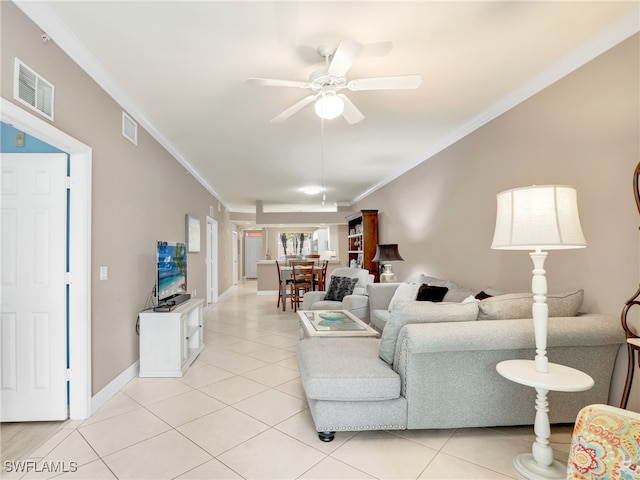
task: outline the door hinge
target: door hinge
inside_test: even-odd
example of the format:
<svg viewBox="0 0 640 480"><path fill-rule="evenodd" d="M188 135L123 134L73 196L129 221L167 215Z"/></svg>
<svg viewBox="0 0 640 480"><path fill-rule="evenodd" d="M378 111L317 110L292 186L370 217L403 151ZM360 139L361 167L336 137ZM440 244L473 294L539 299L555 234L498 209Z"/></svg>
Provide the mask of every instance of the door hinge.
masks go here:
<svg viewBox="0 0 640 480"><path fill-rule="evenodd" d="M67 368L65 372L65 380L67 381L71 381L72 379L72 370L69 368Z"/></svg>
<svg viewBox="0 0 640 480"><path fill-rule="evenodd" d="M66 178L66 189L71 189L73 185L74 181L73 181L72 177L68 176Z"/></svg>
<svg viewBox="0 0 640 480"><path fill-rule="evenodd" d="M72 283L72 277L70 272L66 272L65 275L65 281L66 285L71 285Z"/></svg>

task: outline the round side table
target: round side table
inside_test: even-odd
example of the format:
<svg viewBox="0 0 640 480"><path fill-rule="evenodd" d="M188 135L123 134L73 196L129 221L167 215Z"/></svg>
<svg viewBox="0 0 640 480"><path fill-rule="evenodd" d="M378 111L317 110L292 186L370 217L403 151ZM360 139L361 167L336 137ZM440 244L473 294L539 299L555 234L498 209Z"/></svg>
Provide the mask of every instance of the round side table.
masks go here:
<svg viewBox="0 0 640 480"><path fill-rule="evenodd" d="M566 478L566 466L554 459L552 449L549 445L550 431L549 412L547 396L549 391L573 392L584 391L593 387L594 381L591 377L583 372L566 366L549 363L547 373L536 372L534 361L517 359L500 362L496 365L496 369L500 375L516 383L535 388L537 393L535 406L536 412L534 428L536 439L532 446L532 453L520 454L513 459L514 468L521 474L531 480L539 480L562 479Z"/></svg>

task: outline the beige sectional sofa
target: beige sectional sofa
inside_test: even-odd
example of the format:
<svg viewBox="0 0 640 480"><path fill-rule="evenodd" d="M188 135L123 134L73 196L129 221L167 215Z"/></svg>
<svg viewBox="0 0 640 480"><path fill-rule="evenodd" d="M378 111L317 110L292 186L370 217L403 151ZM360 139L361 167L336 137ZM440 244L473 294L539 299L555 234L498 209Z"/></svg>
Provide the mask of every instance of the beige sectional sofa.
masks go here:
<svg viewBox="0 0 640 480"><path fill-rule="evenodd" d="M367 288L370 304L371 324L384 331L380 339L346 338L304 339L298 344L298 364L313 419L321 440L330 441L336 431L414 429L433 429L534 424L535 390L507 380L496 372L495 364L508 359L533 359L535 349L533 323L529 315L522 315L523 304L530 313L531 299L525 294L491 297L481 301L455 302L418 302L398 296L390 311L388 306L401 284L369 284ZM573 393L550 392L550 422L555 423L573 423L580 408L592 403L607 403L612 374L617 352L626 339L616 317L598 314L564 315L581 303L581 291L549 300L548 353L549 361L576 368L587 373L595 380L595 386L588 391ZM564 316L553 316L557 307ZM494 318L506 311L505 318Z"/></svg>

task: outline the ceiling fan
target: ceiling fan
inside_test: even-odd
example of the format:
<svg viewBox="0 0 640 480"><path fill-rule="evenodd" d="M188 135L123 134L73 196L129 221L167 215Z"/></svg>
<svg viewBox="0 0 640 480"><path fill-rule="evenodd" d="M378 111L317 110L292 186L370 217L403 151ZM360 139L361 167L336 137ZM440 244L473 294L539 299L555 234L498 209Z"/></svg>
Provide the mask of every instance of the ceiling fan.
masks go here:
<svg viewBox="0 0 640 480"><path fill-rule="evenodd" d="M318 48L318 52L325 60L325 67L312 73L308 82L292 80L284 80L260 78L250 78L245 81L251 85L285 87L292 87L312 90L314 93L302 99L271 119L271 123L280 123L315 101L316 112L321 118L330 119L342 115L349 124L356 124L365 118L360 111L349 99L346 95L337 92L344 89L352 91L402 89L415 89L421 84L421 75L410 75L368 78L349 80L345 77L364 47L355 41L346 39L340 42L335 52L328 46L323 45Z"/></svg>

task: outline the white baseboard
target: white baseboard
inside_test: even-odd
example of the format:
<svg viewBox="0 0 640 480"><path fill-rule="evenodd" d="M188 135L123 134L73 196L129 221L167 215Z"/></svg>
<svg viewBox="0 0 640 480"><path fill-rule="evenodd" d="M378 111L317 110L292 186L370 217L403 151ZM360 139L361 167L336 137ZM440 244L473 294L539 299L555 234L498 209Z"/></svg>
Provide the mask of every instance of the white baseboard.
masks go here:
<svg viewBox="0 0 640 480"><path fill-rule="evenodd" d="M235 286L237 286L238 285L234 285L226 290L221 294L220 294L218 298L218 302L219 302L230 294Z"/></svg>
<svg viewBox="0 0 640 480"><path fill-rule="evenodd" d="M125 386L129 381L138 376L139 368L139 359L108 384L92 397L91 402L91 416L95 413Z"/></svg>

